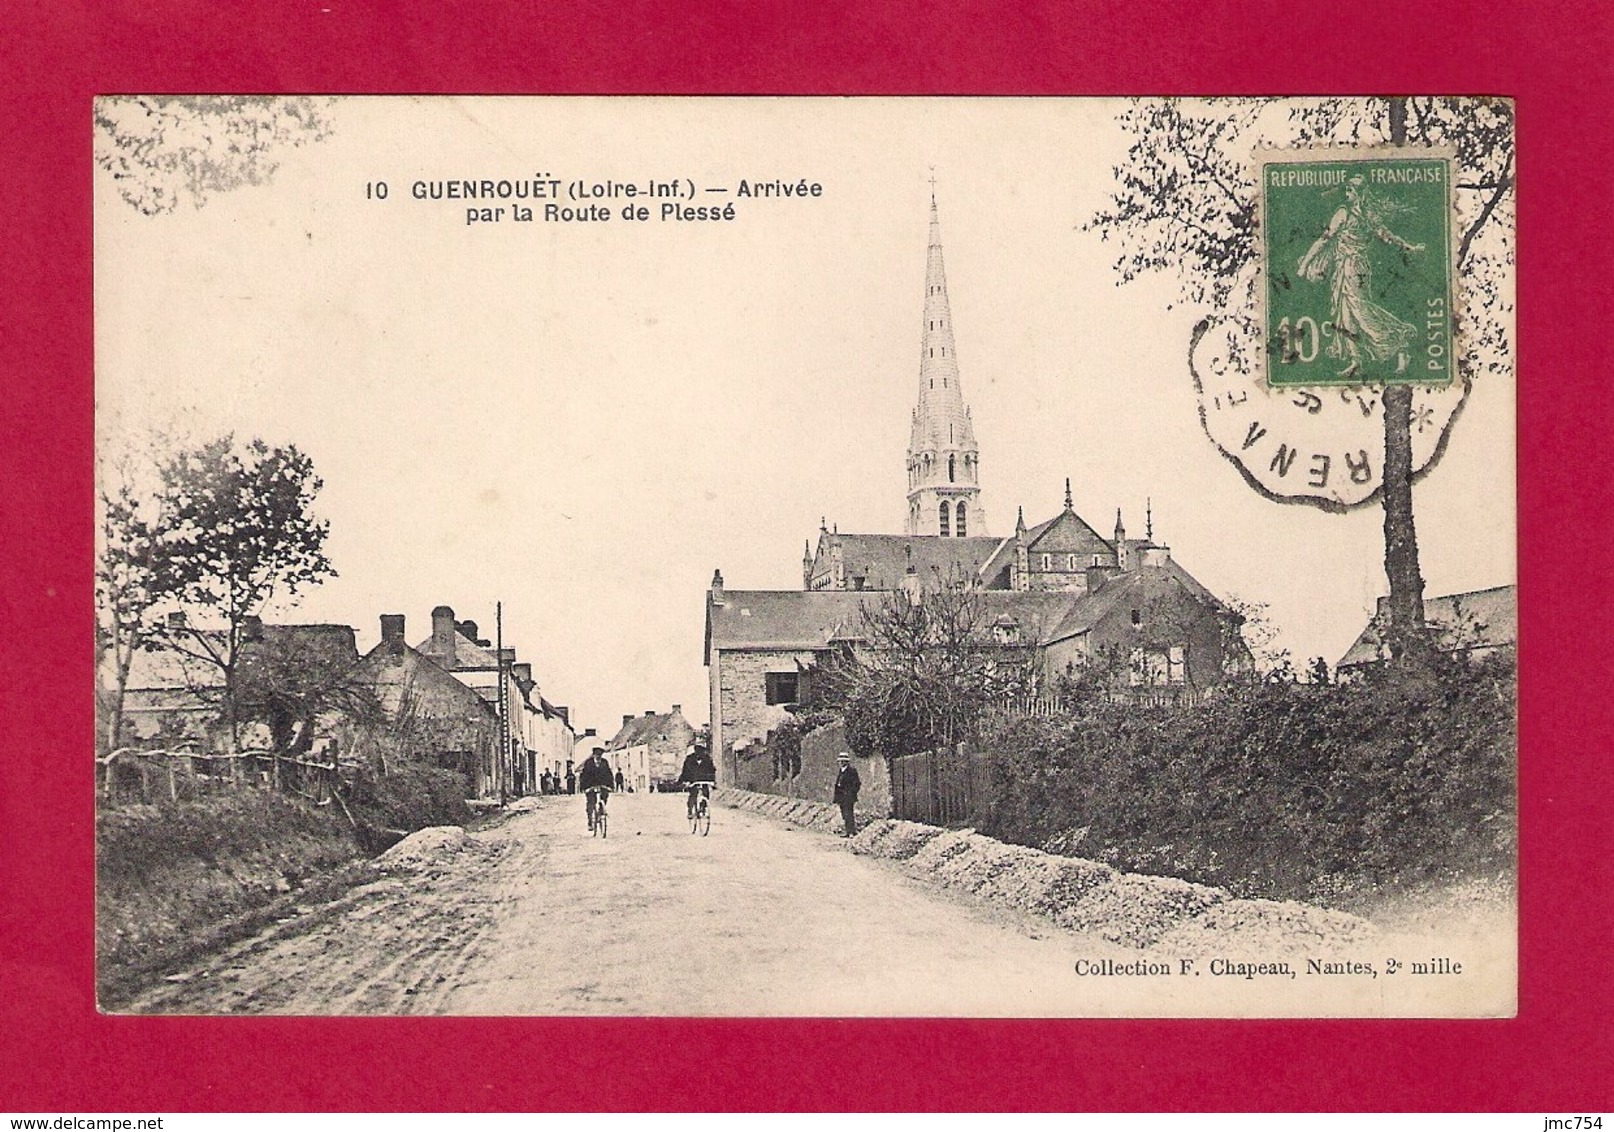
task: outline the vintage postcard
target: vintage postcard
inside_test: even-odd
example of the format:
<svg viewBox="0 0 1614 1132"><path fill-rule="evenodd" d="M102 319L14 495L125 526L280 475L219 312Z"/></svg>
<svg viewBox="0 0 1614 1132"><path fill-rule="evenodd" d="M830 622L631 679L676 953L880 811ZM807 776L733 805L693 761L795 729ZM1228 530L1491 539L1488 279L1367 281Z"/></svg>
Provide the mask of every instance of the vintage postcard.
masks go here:
<svg viewBox="0 0 1614 1132"><path fill-rule="evenodd" d="M1510 1017L1517 1004L1513 105L1505 100L1447 97L1265 99L180 97L126 95L94 104L97 532L96 941L100 1009L133 1014L1186 1017Z"/></svg>

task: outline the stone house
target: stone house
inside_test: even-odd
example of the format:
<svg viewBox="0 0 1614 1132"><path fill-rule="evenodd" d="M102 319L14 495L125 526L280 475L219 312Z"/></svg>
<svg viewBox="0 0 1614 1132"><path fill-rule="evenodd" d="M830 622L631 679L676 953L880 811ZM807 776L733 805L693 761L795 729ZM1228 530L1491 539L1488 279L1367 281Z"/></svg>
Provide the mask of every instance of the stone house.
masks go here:
<svg viewBox="0 0 1614 1132"><path fill-rule="evenodd" d="M358 659L354 629L336 624L267 624L257 617L245 617L240 628L234 667L238 746L266 748L278 741L288 749L305 751L322 747L337 736L337 719L323 705L336 703L340 697L326 693L347 680ZM166 631L171 644L133 654L124 690L118 745L150 747L190 742L204 750L225 751L232 747L226 720L224 670L208 657L226 658L228 641L224 630L188 627L184 613L170 614ZM115 695L112 673L104 665L97 683L97 703L108 709Z"/></svg>
<svg viewBox="0 0 1614 1132"><path fill-rule="evenodd" d="M467 797L487 797L496 793L495 767L499 748L499 725L495 707L431 658L406 644L403 615L384 615L381 619L382 640L360 660L355 676L374 690L382 720L374 727L357 729L352 742L359 753L371 757L416 759L462 775Z"/></svg>
<svg viewBox="0 0 1614 1132"><path fill-rule="evenodd" d="M509 730L509 746L494 763L492 795L512 796L537 791L538 772L546 765L570 757L574 741L567 708L553 705L538 695L530 664L517 663L515 649L507 647L501 651L480 635L476 621L458 621L452 608L443 604L432 611L432 634L414 647L421 654L434 662L489 703L497 719L501 708ZM403 621L401 615L386 615L395 619L401 634Z"/></svg>
<svg viewBox="0 0 1614 1132"><path fill-rule="evenodd" d="M625 781L637 792L652 790L675 782L695 739L695 730L683 716L680 704L673 704L669 712L659 713L648 710L641 716L623 715L621 728L603 748L614 770L622 771Z"/></svg>

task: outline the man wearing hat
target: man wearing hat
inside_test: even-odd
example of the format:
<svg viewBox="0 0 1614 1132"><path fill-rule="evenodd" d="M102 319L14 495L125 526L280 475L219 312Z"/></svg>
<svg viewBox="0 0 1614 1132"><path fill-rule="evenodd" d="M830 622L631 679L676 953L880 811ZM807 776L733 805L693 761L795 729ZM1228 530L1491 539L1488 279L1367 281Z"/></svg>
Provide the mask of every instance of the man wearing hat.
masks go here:
<svg viewBox="0 0 1614 1132"><path fill-rule="evenodd" d="M861 784L858 772L852 764L850 752L843 751L837 756L838 770L834 785L833 800L840 808L844 821L845 830L843 836L849 838L855 835L856 829L854 810Z"/></svg>

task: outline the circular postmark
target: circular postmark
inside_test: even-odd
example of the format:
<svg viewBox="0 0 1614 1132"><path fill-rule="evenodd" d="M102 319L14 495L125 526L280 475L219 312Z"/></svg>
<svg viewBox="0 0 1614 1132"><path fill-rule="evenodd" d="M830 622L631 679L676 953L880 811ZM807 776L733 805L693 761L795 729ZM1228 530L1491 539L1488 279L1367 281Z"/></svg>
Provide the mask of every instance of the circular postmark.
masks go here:
<svg viewBox="0 0 1614 1132"><path fill-rule="evenodd" d="M1263 345L1259 329L1247 318L1212 316L1198 322L1190 338L1189 364L1199 401L1199 416L1208 436L1255 490L1275 501L1310 505L1341 513L1375 502L1383 483L1384 430L1382 388L1367 386L1276 388L1261 380L1248 362ZM1420 478L1438 461L1471 386L1462 377L1445 386L1412 386L1411 433L1414 479Z"/></svg>

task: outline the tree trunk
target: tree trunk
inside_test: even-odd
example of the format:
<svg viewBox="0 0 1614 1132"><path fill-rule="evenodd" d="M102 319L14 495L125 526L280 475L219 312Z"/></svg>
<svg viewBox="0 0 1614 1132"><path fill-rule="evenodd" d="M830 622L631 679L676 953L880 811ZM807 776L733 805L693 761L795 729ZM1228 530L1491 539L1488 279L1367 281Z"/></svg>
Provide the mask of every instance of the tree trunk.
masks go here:
<svg viewBox="0 0 1614 1132"><path fill-rule="evenodd" d="M1389 588L1388 623L1383 629L1393 662L1399 665L1426 667L1433 651L1426 630L1421 573L1412 498L1411 412L1412 390L1408 385L1386 384L1382 396L1385 432L1383 483L1385 566ZM1406 144L1406 99L1394 98L1387 100L1391 143L1398 146Z"/></svg>

